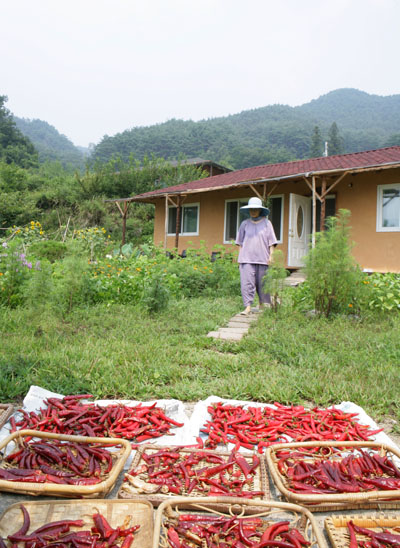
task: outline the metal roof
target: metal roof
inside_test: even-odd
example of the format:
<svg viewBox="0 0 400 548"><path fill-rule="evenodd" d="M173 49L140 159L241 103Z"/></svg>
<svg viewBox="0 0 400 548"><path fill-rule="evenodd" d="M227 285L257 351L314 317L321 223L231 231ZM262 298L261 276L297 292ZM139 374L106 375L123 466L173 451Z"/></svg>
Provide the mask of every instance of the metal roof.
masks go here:
<svg viewBox="0 0 400 548"><path fill-rule="evenodd" d="M173 194L186 194L211 191L248 184L272 181L279 181L298 178L303 176L335 174L348 171L352 172L363 171L367 169L372 170L385 167L400 167L400 145L386 148L333 156L314 158L289 162L252 167L185 183L178 185L158 189L128 198L114 201L128 201L151 202L160 197Z"/></svg>

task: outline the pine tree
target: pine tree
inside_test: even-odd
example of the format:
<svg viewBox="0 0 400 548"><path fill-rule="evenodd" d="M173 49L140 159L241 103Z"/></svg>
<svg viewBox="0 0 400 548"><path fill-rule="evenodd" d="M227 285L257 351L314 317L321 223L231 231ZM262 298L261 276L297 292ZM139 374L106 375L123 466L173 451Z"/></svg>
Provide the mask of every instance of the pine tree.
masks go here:
<svg viewBox="0 0 400 548"><path fill-rule="evenodd" d="M311 139L310 153L310 157L313 158L322 156L323 152L323 142L319 126L315 126L313 132Z"/></svg>
<svg viewBox="0 0 400 548"><path fill-rule="evenodd" d="M340 136L338 127L336 123L337 122L333 122L329 130L328 135L328 155L330 156L339 154L343 154L344 152L343 138Z"/></svg>

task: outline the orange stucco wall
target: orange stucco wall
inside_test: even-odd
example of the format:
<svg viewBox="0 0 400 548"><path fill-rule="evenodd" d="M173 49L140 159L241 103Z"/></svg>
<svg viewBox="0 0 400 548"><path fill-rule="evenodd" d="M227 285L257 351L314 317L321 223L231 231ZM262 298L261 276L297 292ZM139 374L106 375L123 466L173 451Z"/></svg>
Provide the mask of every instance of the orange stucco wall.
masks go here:
<svg viewBox="0 0 400 548"><path fill-rule="evenodd" d="M383 170L379 172L372 172L346 176L332 191L336 196L336 210L343 208L351 210L351 238L355 243L353 253L358 263L364 268L382 272L400 272L400 232L376 232L377 203L377 186L383 184L400 183L400 172L395 170ZM188 247L199 247L202 240L206 243L207 248L211 251L214 245L223 243L225 207L225 200L230 199L246 198L255 195L248 186L240 189L224 190L196 194L187 198L185 204L194 203L200 203L199 236L180 236L178 248L179 252ZM283 242L279 247L287 257L288 237L289 205L289 192L311 197L311 192L303 179L295 182L282 183L274 190L273 195L284 195L283 234ZM164 198L156 201L154 239L155 244L164 245L165 207ZM175 236L167 236L167 248L172 249L175 244Z"/></svg>

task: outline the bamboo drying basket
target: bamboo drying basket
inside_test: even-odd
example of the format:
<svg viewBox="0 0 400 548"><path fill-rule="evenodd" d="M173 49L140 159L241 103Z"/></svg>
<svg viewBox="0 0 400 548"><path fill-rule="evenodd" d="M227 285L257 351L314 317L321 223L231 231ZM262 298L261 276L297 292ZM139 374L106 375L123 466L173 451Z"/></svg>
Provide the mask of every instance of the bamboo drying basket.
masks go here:
<svg viewBox="0 0 400 548"><path fill-rule="evenodd" d="M337 441L319 441L317 442L302 442L279 444L269 447L266 452L266 462L275 485L286 500L308 507L311 511L326 511L346 509L379 509L400 508L400 490L377 490L355 493L308 494L289 490L287 479L278 471L276 453L281 450L289 450L299 448L312 448L316 447L337 448L373 449L390 457L394 456L400 459L400 451L394 447L375 442Z"/></svg>
<svg viewBox="0 0 400 548"><path fill-rule="evenodd" d="M126 499L133 498L149 500L155 507L170 498L183 497L203 497L208 495L204 492L196 488L189 494L183 485L181 495L171 493L163 494L159 493L151 494L137 494L130 488L129 481L124 481L119 490L118 497ZM222 457L227 460L231 453L222 451L179 447L170 447L150 445L144 445L139 448L132 462L130 470L145 462L143 459L143 453L150 455L161 450L165 450L172 449L184 455L188 455L192 453L204 452L213 455L217 455ZM249 487L249 491L263 491L265 495L258 497L252 498L254 506L260 501L271 498L268 479L267 478L265 463L263 456L259 456L260 460L260 464L258 468L255 472L254 478ZM250 463L251 459L251 455L245 454L240 454ZM201 464L193 467L195 469L205 467ZM235 469L240 470L238 466L234 464ZM148 475L144 474L145 478Z"/></svg>
<svg viewBox="0 0 400 548"><path fill-rule="evenodd" d="M264 518L266 522L266 527L277 521L288 520L292 526L297 527L311 544L310 548L328 548L323 535L318 527L314 517L308 510L297 505L269 500L258 502L255 509L252 499L239 499L231 497L211 497L191 498L186 497L166 500L159 507L156 513L155 522L153 548L169 548L170 546L166 538L166 521L178 516L182 509L189 510L191 514L208 515L220 515L230 517L234 516L241 517L245 515Z"/></svg>
<svg viewBox="0 0 400 548"><path fill-rule="evenodd" d="M0 491L4 491L21 494L37 496L42 495L68 497L82 497L93 498L106 496L113 487L123 469L125 463L131 452L131 444L126 440L118 438L98 438L82 436L73 436L43 432L32 430L20 430L10 435L0 443L0 467L7 469L3 461L4 456L10 453L10 446L16 447L19 441L26 437L30 437L48 440L53 439L59 441L67 441L86 444L93 443L100 443L106 445L120 445L121 449L111 452L115 459L111 470L104 480L94 485L66 485L51 483L39 483L17 482L0 479Z"/></svg>
<svg viewBox="0 0 400 548"><path fill-rule="evenodd" d="M400 517L398 514L394 515L386 514L366 514L364 515L339 515L331 516L325 520L325 528L332 544L333 548L349 548L350 541L349 538L349 532L347 526L347 522L351 520L355 525L367 528L381 532L384 529L388 529L389 532L399 535L398 531L392 531L391 528L396 527L396 528L400 527Z"/></svg>
<svg viewBox="0 0 400 548"><path fill-rule="evenodd" d="M28 533L49 522L68 519L84 519L84 529L89 529L93 525L92 514L99 512L108 520L111 526L116 527L123 524L127 516L131 516L130 525L140 524L140 529L134 534L134 541L131 548L152 548L153 532L153 509L150 503L143 501L127 501L95 499L97 500L79 500L69 501L65 500L22 502L29 513L31 522ZM0 537L5 538L16 531L22 526L23 518L19 502L7 508L0 518ZM70 530L78 530L76 527Z"/></svg>
<svg viewBox="0 0 400 548"><path fill-rule="evenodd" d="M2 428L6 423L10 417L13 413L14 409L13 405L9 404L0 404L0 428Z"/></svg>

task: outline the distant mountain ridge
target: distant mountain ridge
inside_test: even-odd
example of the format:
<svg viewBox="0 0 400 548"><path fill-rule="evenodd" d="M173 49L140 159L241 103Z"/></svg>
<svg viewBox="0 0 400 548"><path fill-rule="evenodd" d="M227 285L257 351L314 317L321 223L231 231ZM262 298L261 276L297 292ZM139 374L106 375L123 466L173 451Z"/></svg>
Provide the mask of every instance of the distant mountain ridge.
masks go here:
<svg viewBox="0 0 400 548"><path fill-rule="evenodd" d="M113 136L105 136L94 149L93 158L107 162L114 154L126 158L131 154L137 158L152 154L169 158L200 156L238 169L260 164L306 158L310 153L311 136L315 125L319 126L323 139L327 138L329 128L333 122L337 123L343 142L345 152L354 152L386 146L392 137L400 134L400 94L384 97L349 88L332 91L301 106L273 105L245 111L233 115L194 122L173 119L161 124L144 127L135 127Z"/></svg>
<svg viewBox="0 0 400 548"><path fill-rule="evenodd" d="M315 126L319 127L323 140L327 139L328 131L332 123L336 122L343 140L344 152L357 152L400 143L400 94L385 97L371 94L351 88L345 88L332 91L300 106L294 107L279 104L243 111L237 114L198 121L173 119L163 123L129 129L111 136L105 136L91 151L91 159L105 162L117 155L125 159L131 155L140 160L145 156L155 155L170 159L182 157L201 157L237 169L258 165L306 158L310 156L311 136ZM22 133L30 139L38 152L40 161L59 160L64 166L81 169L90 153L89 149L75 146L66 136L59 133L55 127L42 120L13 117Z"/></svg>
<svg viewBox="0 0 400 548"><path fill-rule="evenodd" d="M18 128L33 144L38 152L40 161L59 161L65 167L82 168L84 164L85 154L77 147L64 135L59 133L55 127L44 121L37 119L32 119L20 118L13 116L15 122Z"/></svg>

